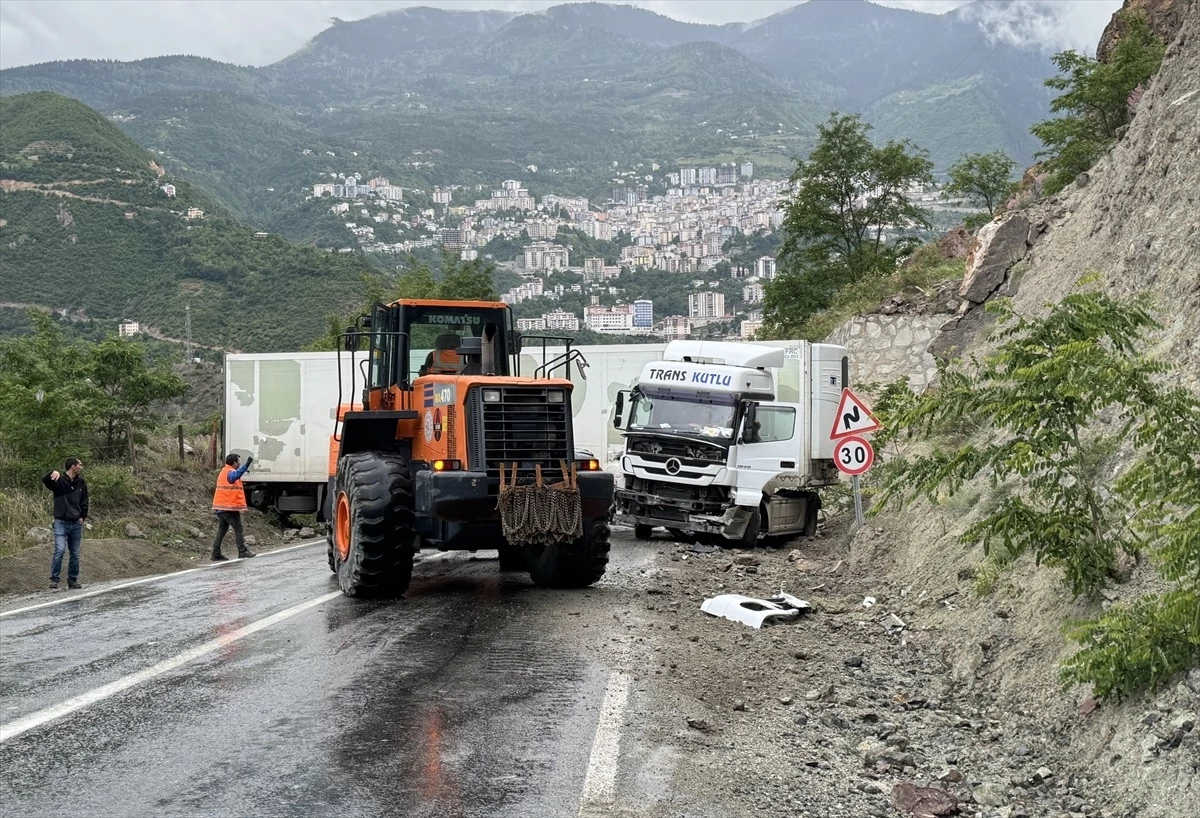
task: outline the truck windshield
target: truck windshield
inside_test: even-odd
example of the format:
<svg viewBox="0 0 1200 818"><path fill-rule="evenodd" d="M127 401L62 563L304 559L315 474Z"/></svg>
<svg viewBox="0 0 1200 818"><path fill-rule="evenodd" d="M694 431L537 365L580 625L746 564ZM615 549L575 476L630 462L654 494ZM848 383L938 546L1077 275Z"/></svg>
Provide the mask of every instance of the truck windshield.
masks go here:
<svg viewBox="0 0 1200 818"><path fill-rule="evenodd" d="M635 390L631 415L628 426L629 430L652 431L658 430L699 435L711 438L727 440L733 437L737 404L734 396L714 396L675 390Z"/></svg>

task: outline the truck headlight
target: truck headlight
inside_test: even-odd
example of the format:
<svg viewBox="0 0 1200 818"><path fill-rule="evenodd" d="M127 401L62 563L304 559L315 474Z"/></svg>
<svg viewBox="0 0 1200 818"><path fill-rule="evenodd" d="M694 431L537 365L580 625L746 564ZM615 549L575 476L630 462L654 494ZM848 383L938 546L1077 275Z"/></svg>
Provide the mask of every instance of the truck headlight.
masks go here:
<svg viewBox="0 0 1200 818"><path fill-rule="evenodd" d="M547 399L549 403L562 404L565 399L565 390L554 390L549 392L548 391Z"/></svg>
<svg viewBox="0 0 1200 818"><path fill-rule="evenodd" d="M501 402L501 392L497 389L486 389L482 391L483 402L488 403L497 403Z"/></svg>

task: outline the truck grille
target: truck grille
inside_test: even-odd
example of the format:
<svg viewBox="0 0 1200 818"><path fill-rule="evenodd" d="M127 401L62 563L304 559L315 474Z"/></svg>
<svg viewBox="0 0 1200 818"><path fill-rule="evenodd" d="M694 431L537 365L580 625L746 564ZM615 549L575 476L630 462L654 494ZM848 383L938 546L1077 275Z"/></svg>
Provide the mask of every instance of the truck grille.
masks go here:
<svg viewBox="0 0 1200 818"><path fill-rule="evenodd" d="M546 477L558 480L559 460L574 461L574 451L571 407L568 394L564 403L549 403L548 396L551 391L561 391L562 387L548 388L525 386L488 387L473 387L468 403L468 455L470 469L485 469L490 476L498 476L500 464L518 462L521 475L533 475L536 464L552 470ZM484 402L481 395L485 390L500 389L500 402Z"/></svg>

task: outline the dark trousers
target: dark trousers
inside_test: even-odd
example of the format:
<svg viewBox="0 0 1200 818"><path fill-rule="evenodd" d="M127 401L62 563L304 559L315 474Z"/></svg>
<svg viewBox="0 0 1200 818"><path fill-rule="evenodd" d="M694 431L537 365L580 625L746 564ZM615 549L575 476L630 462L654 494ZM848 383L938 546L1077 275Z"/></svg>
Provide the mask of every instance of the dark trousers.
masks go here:
<svg viewBox="0 0 1200 818"><path fill-rule="evenodd" d="M219 523L217 533L213 543L212 551L213 555L221 554L221 544L228 530L233 529L239 555L247 550L244 540L243 526L240 512L226 511L220 511L215 513Z"/></svg>
<svg viewBox="0 0 1200 818"><path fill-rule="evenodd" d="M80 559L83 525L80 521L71 522L55 519L53 524L54 546L51 569L51 581L59 581L64 553L69 550L68 582L73 583L77 581L80 573Z"/></svg>

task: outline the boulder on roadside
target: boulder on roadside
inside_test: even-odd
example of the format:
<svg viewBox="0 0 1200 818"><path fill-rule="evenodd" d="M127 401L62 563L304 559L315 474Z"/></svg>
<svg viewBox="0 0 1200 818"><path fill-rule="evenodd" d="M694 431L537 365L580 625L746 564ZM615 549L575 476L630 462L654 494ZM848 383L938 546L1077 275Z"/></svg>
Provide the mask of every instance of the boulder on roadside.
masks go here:
<svg viewBox="0 0 1200 818"><path fill-rule="evenodd" d="M946 816L958 813L958 798L952 793L932 787L921 787L908 782L902 782L893 786L892 791L893 802L898 810L923 818L927 816Z"/></svg>
<svg viewBox="0 0 1200 818"><path fill-rule="evenodd" d="M1009 799L1008 789L1002 784L984 781L972 790L972 797L978 805L990 807L1000 807L1005 805Z"/></svg>
<svg viewBox="0 0 1200 818"><path fill-rule="evenodd" d="M316 532L312 527L304 526L299 531L298 536L302 539L309 539L316 536Z"/></svg>
<svg viewBox="0 0 1200 818"><path fill-rule="evenodd" d="M29 529L25 534L25 539L39 543L48 543L53 541L53 531L49 528L36 526Z"/></svg>
<svg viewBox="0 0 1200 818"><path fill-rule="evenodd" d="M145 539L146 537L145 533L134 523L130 522L125 524L123 531L126 538L133 539Z"/></svg>
<svg viewBox="0 0 1200 818"><path fill-rule="evenodd" d="M970 302L981 303L987 300L1004 282L1012 265L1025 257L1028 247L1029 223L1025 216L1018 213L1003 220L991 222L980 229L967 259L967 272L959 289L959 295Z"/></svg>

